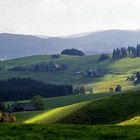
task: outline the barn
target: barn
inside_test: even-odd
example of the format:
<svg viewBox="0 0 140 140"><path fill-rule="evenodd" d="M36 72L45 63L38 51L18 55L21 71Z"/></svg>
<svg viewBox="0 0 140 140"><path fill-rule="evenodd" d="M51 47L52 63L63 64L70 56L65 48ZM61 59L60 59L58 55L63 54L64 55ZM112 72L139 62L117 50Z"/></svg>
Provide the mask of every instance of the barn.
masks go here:
<svg viewBox="0 0 140 140"><path fill-rule="evenodd" d="M37 109L35 105L31 103L18 103L16 102L12 104L7 110L7 112L11 113L14 112L28 111L37 111Z"/></svg>

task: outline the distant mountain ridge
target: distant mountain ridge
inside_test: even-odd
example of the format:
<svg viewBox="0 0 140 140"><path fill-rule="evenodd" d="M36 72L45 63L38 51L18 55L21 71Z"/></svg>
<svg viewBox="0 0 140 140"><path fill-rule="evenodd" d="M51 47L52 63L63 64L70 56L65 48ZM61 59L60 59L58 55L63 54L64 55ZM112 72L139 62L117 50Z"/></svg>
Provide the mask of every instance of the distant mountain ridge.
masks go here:
<svg viewBox="0 0 140 140"><path fill-rule="evenodd" d="M138 30L105 30L107 31L102 31L87 33L80 35L66 37L46 37L46 39L43 35L43 39L41 36L25 35L14 34L2 33L0 35L0 59L9 59L13 58L22 57L33 55L46 54L53 54L60 53L63 49L70 48L74 48L79 49L85 52L85 53L92 54L106 52L111 52L114 48L121 47L126 47L130 45L135 46L140 43L140 31Z"/></svg>

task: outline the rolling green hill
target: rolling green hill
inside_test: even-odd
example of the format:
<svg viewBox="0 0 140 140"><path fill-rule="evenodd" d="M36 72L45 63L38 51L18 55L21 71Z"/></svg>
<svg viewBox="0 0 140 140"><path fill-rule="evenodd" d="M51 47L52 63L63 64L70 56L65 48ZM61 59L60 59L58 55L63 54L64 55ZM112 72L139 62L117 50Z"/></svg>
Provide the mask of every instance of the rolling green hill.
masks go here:
<svg viewBox="0 0 140 140"><path fill-rule="evenodd" d="M106 98L98 98L98 100L92 100L62 107L56 108L52 110L48 111L44 113L40 113L40 114L24 121L26 123L48 123L46 124L53 123L72 124L119 124L123 125L125 121L130 120L138 116L140 116L140 97L139 90L135 90L137 91L130 91L129 93L125 92L121 94L110 96L112 97L107 96Z"/></svg>
<svg viewBox="0 0 140 140"><path fill-rule="evenodd" d="M91 102L87 105L75 112L61 119L59 122L69 124L67 123L78 124L117 124L133 118L139 116L140 116L140 96L139 91L140 90L129 93L124 93L119 95L115 95L111 97L95 101Z"/></svg>
<svg viewBox="0 0 140 140"><path fill-rule="evenodd" d="M48 111L44 113L41 113L41 114L34 117L28 120L24 121L24 123L47 123L47 124L54 123L58 121L62 118L67 116L68 115L69 115L74 112L75 112L85 106L89 103L90 103L90 101L86 101L86 102L79 103L71 105L58 108Z"/></svg>
<svg viewBox="0 0 140 140"><path fill-rule="evenodd" d="M38 56L34 56L4 61L0 61L0 67L4 67L4 69L0 71L0 79L6 79L10 77L30 77L34 79L48 83L59 84L71 84L75 86L80 85L86 85L84 86L91 89L92 88L94 93L105 92L111 87L115 87L118 84L120 84L124 90L129 89L134 87L132 83L127 81L126 80L127 77L132 74L132 72L140 70L140 58L130 58L128 57L123 59L117 60L108 60L101 62L98 61L99 55L89 56L78 57L76 56L68 56L60 55L62 56L58 59L52 59L51 56L45 55L42 55ZM67 64L69 69L65 70L56 72L36 72L30 71L22 72L8 71L8 69L13 67L16 66L31 66L31 65L40 63L43 62L48 63L53 62L59 64ZM98 78L88 77L72 73L78 68L81 68L82 71L93 68L105 68L109 70L108 74Z"/></svg>
<svg viewBox="0 0 140 140"><path fill-rule="evenodd" d="M61 107L64 111L66 110L64 106L71 106L67 108L71 108L72 106L73 110L76 105L77 107L77 103L78 105L79 103L78 108L80 107L80 103L83 104L82 102L93 100L99 99L110 96L115 95L111 93L109 94L110 93L105 93L103 94L93 94L81 95L83 94L79 95L75 95L59 97L48 98L44 99L45 106L45 110L43 111L39 111L23 112L18 112L13 114L16 115L17 120L18 122L22 122L27 120L31 120L37 116L40 115L40 117L43 113L44 115L42 116L46 116L44 118L50 114L52 114L53 117L53 114L56 114L55 110L58 111L56 110L61 110ZM6 102L5 104L7 105L13 103L11 102ZM20 101L23 102L31 102L26 100L27 101Z"/></svg>
<svg viewBox="0 0 140 140"><path fill-rule="evenodd" d="M90 139L88 140L97 139L109 139L113 140L118 139L125 140L140 139L140 126L135 124L139 124L140 112L140 92L139 87L138 89L126 91L120 94L111 96L111 97L106 96L106 98L99 97L98 100L90 100L85 102L75 103L80 101L84 101L84 99L92 99L93 95L82 95L66 97L61 97L46 99L46 107L48 101L48 107L53 110L45 112L40 112L33 117L24 121L24 124L20 123L8 124L0 124L0 135L3 140L17 140L21 139L30 140L38 139L42 140L47 138L49 140L58 140L56 139L69 140L74 139L81 140ZM70 105L65 106L63 105L74 103L76 104ZM95 96L100 95L106 95L104 94L95 94ZM90 125L92 124L101 124L99 125ZM63 101L63 103L57 102L58 101ZM23 114L20 116L24 118ZM82 125L84 124L91 124L89 125ZM51 124L53 123L59 123L57 124ZM58 106L58 108L55 107ZM52 125L47 125L50 124Z"/></svg>

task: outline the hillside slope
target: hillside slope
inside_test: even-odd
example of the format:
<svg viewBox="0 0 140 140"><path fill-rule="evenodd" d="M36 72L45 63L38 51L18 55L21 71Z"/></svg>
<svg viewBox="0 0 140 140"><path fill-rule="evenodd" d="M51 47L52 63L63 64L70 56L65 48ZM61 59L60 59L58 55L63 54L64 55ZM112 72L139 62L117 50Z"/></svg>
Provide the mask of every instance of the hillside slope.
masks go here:
<svg viewBox="0 0 140 140"><path fill-rule="evenodd" d="M0 34L0 59L8 59L33 55L46 54L52 54L60 53L63 49L70 48L74 48L81 49L88 54L95 54L103 52L110 52L117 47L128 46L134 46L140 43L140 32L135 30L134 31L124 30L107 30L105 31L93 32L86 34L83 36L64 38L59 37L42 38L35 36L28 35L4 34Z"/></svg>
<svg viewBox="0 0 140 140"><path fill-rule="evenodd" d="M140 95L139 91L136 91L128 94L126 93L118 95L115 95L111 97L95 101L92 102L88 104L82 108L75 112L63 118L59 121L58 121L59 123L70 124L116 124L132 118L140 115Z"/></svg>
<svg viewBox="0 0 140 140"><path fill-rule="evenodd" d="M63 107L70 106L74 104L85 102L87 101L100 99L106 97L114 95L112 94L114 93L110 93L108 94L104 93L102 94L89 94L83 95L85 94L76 95L66 96L58 97L48 98L44 99L45 110L43 111L38 111L17 112L13 114L16 115L17 120L18 122L22 122L27 120L31 120L36 117L38 118L37 115L39 115L44 114L45 118L48 114L47 112L52 110L52 111L57 108L59 108L58 110L62 110L60 108ZM5 102L6 106L12 103L13 102ZM23 102L30 102L28 101L20 101ZM52 114L56 112L54 112L50 114L54 115Z"/></svg>
<svg viewBox="0 0 140 140"><path fill-rule="evenodd" d="M112 59L101 62L98 61L99 57L99 55L87 56L80 57L72 56L67 56L61 55L59 59L52 59L50 55L41 55L37 56L34 56L16 59L5 61L0 61L0 67L4 67L4 69L0 71L0 79L6 79L10 77L29 77L36 80L42 81L46 83L59 84L71 84L75 86L76 85L84 85L88 88L94 88L94 92L98 93L100 92L104 92L108 91L110 87L114 87L118 84L120 84L124 90L129 89L134 87L132 83L128 81L126 81L127 77L131 75L135 71L139 71L140 69L140 58L133 58L127 57L123 59L116 60L112 60ZM35 64L38 64L43 63L41 62L48 64L51 62L58 64L65 64L69 67L65 70L53 72L41 71L34 72L36 71L9 71L10 68L18 66L31 66ZM83 71L83 72L89 69L95 68L108 69L108 74L107 72L104 76L98 77L88 77L78 74L74 74L74 71L79 68Z"/></svg>
<svg viewBox="0 0 140 140"><path fill-rule="evenodd" d="M57 121L66 116L69 115L74 112L80 109L89 103L91 101L87 101L87 102L78 103L76 104L62 107L51 110L44 113L42 113L39 115L37 115L37 116L23 122L26 123L46 123L48 124L57 122Z"/></svg>
<svg viewBox="0 0 140 140"><path fill-rule="evenodd" d="M111 97L102 98L97 100L93 100L79 103L54 109L38 115L24 121L24 123L40 123L44 124L44 123L48 124L52 123L69 124L119 124L123 125L128 124L139 124L140 121L136 121L135 123L132 123L132 121L126 121L129 120L135 120L132 118L139 118L140 114L140 101L139 103L140 97L140 90L136 90L134 91L124 92L120 94L111 96Z"/></svg>

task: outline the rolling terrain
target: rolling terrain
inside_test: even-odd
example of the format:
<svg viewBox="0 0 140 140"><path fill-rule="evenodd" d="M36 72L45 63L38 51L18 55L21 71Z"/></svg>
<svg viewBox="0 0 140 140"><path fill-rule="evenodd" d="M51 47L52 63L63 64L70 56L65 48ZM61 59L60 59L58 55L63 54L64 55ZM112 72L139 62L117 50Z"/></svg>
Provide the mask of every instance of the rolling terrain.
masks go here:
<svg viewBox="0 0 140 140"><path fill-rule="evenodd" d="M140 70L140 58L135 58L127 57L122 59L114 60L110 59L105 61L100 62L98 61L99 57L99 55L87 56L80 57L74 56L68 56L60 55L62 56L58 59L52 59L50 55L41 55L37 56L34 56L16 59L4 61L0 61L0 67L4 67L5 68L0 71L0 79L6 79L12 77L29 77L36 80L46 82L44 83L61 84L72 84L73 86L84 85L87 89L91 89L92 88L94 93L107 92L111 86L112 87L114 88L118 83L122 86L123 90L134 88L133 83L130 82L126 80L128 76L131 76L133 72L138 71ZM43 63L41 62L48 64L51 62L61 65L61 64L65 64L69 67L65 70L52 72L37 71L39 72L31 71L9 71L8 69L18 66L31 66L35 64L38 64ZM88 69L95 68L108 69L108 74L107 72L104 76L98 77L87 77L79 74L75 74L74 71L79 68L84 72Z"/></svg>
<svg viewBox="0 0 140 140"><path fill-rule="evenodd" d="M61 120L59 121L62 123L69 124L67 123L74 124L117 124L133 118L139 116L140 116L140 109L139 104L140 96L139 91L134 91L136 92L128 93L124 93L120 95L115 95L111 97L95 101L91 102L87 105L72 114L69 115Z"/></svg>
<svg viewBox="0 0 140 140"><path fill-rule="evenodd" d="M43 139L47 137L49 139L63 139L61 140L70 139L105 139L139 139L140 137L139 133L140 127L135 125L140 124L140 89L139 85L135 86L132 82L126 80L128 76L130 76L136 71L140 71L140 58L136 58L128 57L122 59L114 60L116 59L111 59L99 62L98 60L100 55L85 56L81 57L60 55L60 58L56 59L52 59L51 55L37 55L39 56L34 56L4 61L0 61L0 67L2 68L0 71L0 79L6 79L12 77L30 77L36 80L43 81L44 83L63 84L72 84L74 87L84 85L88 89L92 88L93 94L78 95L74 95L61 97L57 97L44 99L45 105L45 110L43 111L20 112L14 113L17 119L17 123L13 124L2 124L0 128L2 130L0 133L4 140L9 139L21 139L21 137L25 139ZM18 66L26 67L42 63L42 62L48 64L51 62L61 65L62 64L67 64L68 66L67 70L53 72L41 71L36 72L34 71L9 71L9 69ZM86 77L82 75L76 74L73 72L80 67L82 71L93 68L103 68L108 69L108 73L103 76L99 77ZM119 83L122 87L123 91L118 93L108 93L110 87L114 87ZM11 102L7 102L6 105L11 104ZM31 102L29 101L21 101L24 102ZM8 137L3 137L6 135Z"/></svg>
<svg viewBox="0 0 140 140"><path fill-rule="evenodd" d="M109 124L112 125L116 124L119 125L124 125L130 123L131 124L139 124L140 121L138 121L140 114L140 102L139 104L140 97L139 90L135 90L137 91L129 91L116 95L114 94L103 95L101 97L95 98L91 98L91 100L72 104L73 105L67 105L62 107L58 107L45 112L41 112L37 115L25 120L22 121L25 123L35 123L44 124L44 123L48 124L52 123L69 124L94 124L99 125L103 124L105 125ZM136 116L137 118L137 123L135 121L131 121L135 119Z"/></svg>
<svg viewBox="0 0 140 140"><path fill-rule="evenodd" d="M75 110L74 108L77 106L79 107L77 108L81 108L80 104L86 104L86 100L88 102L92 100L95 100L110 96L114 95L111 93L104 93L102 94L94 94L80 95L76 95L66 96L58 97L48 98L44 99L45 109L44 111L40 111L26 112L21 112L13 113L16 115L18 123L19 122L27 122L25 121L29 122L34 120L34 118L38 115L44 114L43 117L44 118L46 119L47 116L51 114L52 117L57 111L58 111L62 113L61 110L64 110L65 113L65 107L66 105L68 109L69 107L71 111L73 109L70 108L73 108ZM13 102L6 102L6 107L9 103L9 105ZM56 115L56 119L58 117L59 119L59 117L62 118L61 114L59 115L60 116ZM23 102L31 102L27 100L25 101L20 101ZM49 120L48 123L50 123ZM38 121L38 116L37 119Z"/></svg>
<svg viewBox="0 0 140 140"><path fill-rule="evenodd" d="M140 139L140 128L138 119L140 115L140 96L139 91L140 93L139 87L138 89L132 90L118 94L119 95L114 95L110 97L108 96L104 98L100 98L97 100L91 100L82 102L67 106L59 107L46 112L47 113L41 113L33 117L33 119L28 119L24 122L25 124L18 123L16 124L0 124L0 134L3 140L11 139L12 140L18 140L22 138L27 139L38 139L42 140L46 138L46 136L48 140L55 140L60 139L65 140L76 139L80 140L91 139L120 139L125 140ZM63 99L66 98L67 100L67 97L58 97ZM58 100L53 98L49 100ZM137 122L136 124L135 118L137 118ZM25 114L22 114L23 119ZM92 94L88 96L93 96ZM71 101L75 98L71 99ZM90 125L83 125L88 124Z"/></svg>

